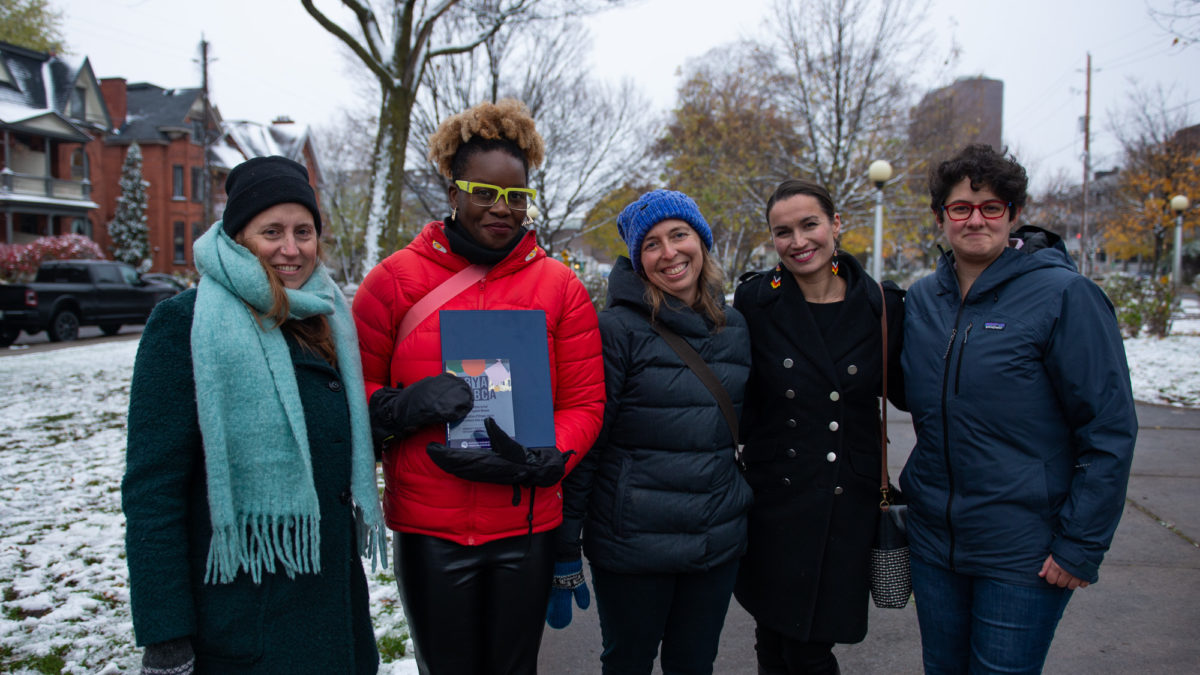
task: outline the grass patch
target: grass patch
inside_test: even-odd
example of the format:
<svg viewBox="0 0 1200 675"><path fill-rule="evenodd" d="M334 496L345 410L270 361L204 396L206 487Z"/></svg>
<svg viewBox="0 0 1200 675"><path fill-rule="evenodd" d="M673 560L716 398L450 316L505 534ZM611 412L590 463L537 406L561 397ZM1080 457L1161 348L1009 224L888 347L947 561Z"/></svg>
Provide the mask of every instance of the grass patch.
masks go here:
<svg viewBox="0 0 1200 675"><path fill-rule="evenodd" d="M14 653L11 647L0 647L0 672L14 672L20 670L29 670L47 675L59 675L65 666L64 657L69 650L69 646L64 645L54 648L49 654L38 656L27 656L20 658L14 658Z"/></svg>
<svg viewBox="0 0 1200 675"><path fill-rule="evenodd" d="M382 662L388 663L400 660L404 658L406 654L406 645L409 638L407 631L396 634L389 633L377 639L377 647L381 657Z"/></svg>
<svg viewBox="0 0 1200 675"><path fill-rule="evenodd" d="M41 422L46 423L60 422L72 419L78 413L74 412L68 412L60 414L43 416L39 418Z"/></svg>

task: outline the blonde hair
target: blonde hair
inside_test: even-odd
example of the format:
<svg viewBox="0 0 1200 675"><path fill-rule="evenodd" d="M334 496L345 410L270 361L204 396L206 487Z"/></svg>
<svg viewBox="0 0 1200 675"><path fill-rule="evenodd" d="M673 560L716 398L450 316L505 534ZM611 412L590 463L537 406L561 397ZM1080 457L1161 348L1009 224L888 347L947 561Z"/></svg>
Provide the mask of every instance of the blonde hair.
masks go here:
<svg viewBox="0 0 1200 675"><path fill-rule="evenodd" d="M468 157L476 153L502 148L522 160L528 173L529 168L539 166L544 159L545 145L542 136L537 132L534 120L523 103L514 99L504 99L496 103L485 102L445 119L429 139L429 158L446 178L453 179L460 177Z"/></svg>

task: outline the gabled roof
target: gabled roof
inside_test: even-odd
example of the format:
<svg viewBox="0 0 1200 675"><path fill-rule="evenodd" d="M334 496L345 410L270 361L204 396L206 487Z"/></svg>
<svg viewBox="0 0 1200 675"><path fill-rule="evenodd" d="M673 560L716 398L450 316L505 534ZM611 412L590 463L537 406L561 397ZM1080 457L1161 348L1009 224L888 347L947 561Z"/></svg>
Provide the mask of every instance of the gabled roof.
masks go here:
<svg viewBox="0 0 1200 675"><path fill-rule="evenodd" d="M201 88L167 89L144 82L127 85L127 110L125 123L113 134L123 142L140 142L169 141L168 131L191 130L190 116L195 106L202 104L202 92Z"/></svg>
<svg viewBox="0 0 1200 675"><path fill-rule="evenodd" d="M229 140L249 158L261 156L279 155L303 163L303 151L309 140L309 130L307 126L301 126L291 123L274 123L265 125L257 122L242 120L226 120L223 125Z"/></svg>
<svg viewBox="0 0 1200 675"><path fill-rule="evenodd" d="M83 119L76 120L68 108L72 93L79 83L87 89L89 100L102 101L90 63L86 58L79 61L0 42L0 125L85 143L89 139L78 126L82 124L95 124L99 119L108 120L108 113L101 102L102 114L90 122Z"/></svg>

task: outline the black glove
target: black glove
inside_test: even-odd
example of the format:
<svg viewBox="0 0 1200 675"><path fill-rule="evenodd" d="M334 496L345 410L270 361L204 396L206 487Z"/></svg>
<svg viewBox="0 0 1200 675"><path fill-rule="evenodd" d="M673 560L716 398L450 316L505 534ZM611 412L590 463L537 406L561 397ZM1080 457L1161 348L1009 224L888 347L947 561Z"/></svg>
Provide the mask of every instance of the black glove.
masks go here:
<svg viewBox="0 0 1200 675"><path fill-rule="evenodd" d="M144 650L142 662L142 675L189 675L194 672L195 658L190 638L184 637L149 645Z"/></svg>
<svg viewBox="0 0 1200 675"><path fill-rule="evenodd" d="M442 373L436 376L426 377L404 388L383 387L372 394L369 403L369 413L374 441L379 444L396 437L408 436L420 428L433 424L459 421L469 413L474 403L472 391L465 381L449 373Z"/></svg>
<svg viewBox="0 0 1200 675"><path fill-rule="evenodd" d="M485 429L491 442L491 449L451 448L439 443L428 443L427 451L434 463L446 472L467 480L500 484L548 487L555 485L564 477L567 458L575 452L562 453L554 447L544 448L526 448L511 438L490 417L485 420Z"/></svg>

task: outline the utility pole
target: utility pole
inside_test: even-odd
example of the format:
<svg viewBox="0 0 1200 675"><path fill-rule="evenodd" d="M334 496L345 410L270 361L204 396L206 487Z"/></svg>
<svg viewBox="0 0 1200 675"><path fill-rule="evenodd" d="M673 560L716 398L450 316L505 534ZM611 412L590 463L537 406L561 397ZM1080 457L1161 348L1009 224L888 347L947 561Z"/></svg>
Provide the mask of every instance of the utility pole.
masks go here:
<svg viewBox="0 0 1200 675"><path fill-rule="evenodd" d="M204 216L203 227L206 228L214 222L212 168L210 162L210 149L213 139L209 127L211 119L211 107L209 94L208 71L209 65L208 48L209 44L202 33L200 46L201 50L203 119L202 125L203 179L203 196Z"/></svg>
<svg viewBox="0 0 1200 675"><path fill-rule="evenodd" d="M1089 183L1091 171L1090 164L1090 113L1091 91L1091 55L1088 51L1086 61L1086 78L1085 115L1083 119L1084 146L1083 161L1082 203L1081 228L1080 272L1085 276L1091 276L1093 265L1091 238L1088 221Z"/></svg>

